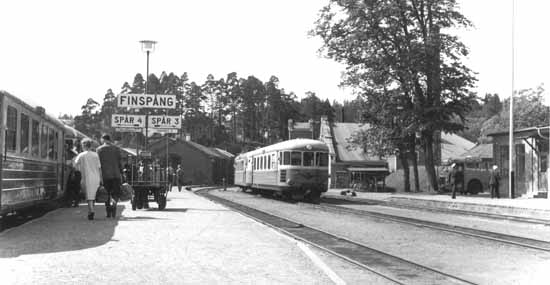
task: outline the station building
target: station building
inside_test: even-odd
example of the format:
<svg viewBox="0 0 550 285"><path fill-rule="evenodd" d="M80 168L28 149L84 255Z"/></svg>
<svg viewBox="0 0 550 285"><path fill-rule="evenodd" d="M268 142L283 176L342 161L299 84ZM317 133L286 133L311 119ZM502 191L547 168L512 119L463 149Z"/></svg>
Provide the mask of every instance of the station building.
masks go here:
<svg viewBox="0 0 550 285"><path fill-rule="evenodd" d="M514 151L513 155L514 179L514 197L539 198L548 198L549 180L548 176L550 173L548 160L549 154L549 134L550 126L544 127L532 127L517 130L513 132ZM493 140L493 156L495 164L499 167L501 176L500 192L505 197L509 196L510 191L509 186L509 131L505 131L488 134Z"/></svg>

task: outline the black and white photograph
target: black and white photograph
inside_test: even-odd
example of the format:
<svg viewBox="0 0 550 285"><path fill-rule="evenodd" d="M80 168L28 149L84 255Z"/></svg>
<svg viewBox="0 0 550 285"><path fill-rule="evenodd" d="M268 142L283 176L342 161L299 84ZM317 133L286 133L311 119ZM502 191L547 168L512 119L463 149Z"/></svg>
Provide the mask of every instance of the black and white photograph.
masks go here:
<svg viewBox="0 0 550 285"><path fill-rule="evenodd" d="M119 284L434 284L544 285L550 283L550 36L550 2L537 0L311 0L296 1L234 0L108 0L86 1L54 0L0 1L0 285Z"/></svg>

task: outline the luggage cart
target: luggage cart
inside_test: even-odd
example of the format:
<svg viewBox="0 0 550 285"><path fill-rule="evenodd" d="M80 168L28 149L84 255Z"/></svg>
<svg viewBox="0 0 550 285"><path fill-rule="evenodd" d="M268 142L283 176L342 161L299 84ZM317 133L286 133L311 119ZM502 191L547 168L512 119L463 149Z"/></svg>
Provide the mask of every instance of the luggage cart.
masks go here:
<svg viewBox="0 0 550 285"><path fill-rule="evenodd" d="M130 164L131 170L130 168L131 173L128 173L128 183L133 187L133 193L131 201L132 209L133 210L145 208L145 209L149 208L149 202L156 202L160 211L166 208L167 200L167 195L170 185L167 175L166 170L161 167L159 160L152 157L150 152L146 152L142 151L135 160L132 160Z"/></svg>

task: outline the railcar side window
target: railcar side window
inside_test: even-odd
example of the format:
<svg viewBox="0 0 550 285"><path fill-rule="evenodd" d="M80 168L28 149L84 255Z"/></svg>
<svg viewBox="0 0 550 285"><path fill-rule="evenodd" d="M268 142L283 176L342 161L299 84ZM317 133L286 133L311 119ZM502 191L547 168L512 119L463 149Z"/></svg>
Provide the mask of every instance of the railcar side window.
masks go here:
<svg viewBox="0 0 550 285"><path fill-rule="evenodd" d="M38 156L39 154L39 142L40 136L39 138L40 133L39 122L34 120L32 120L31 139L32 146L31 147L31 155L34 156Z"/></svg>
<svg viewBox="0 0 550 285"><path fill-rule="evenodd" d="M55 132L54 145L54 160L57 160L58 158L58 148L56 147L57 145L58 140L59 142L59 132Z"/></svg>
<svg viewBox="0 0 550 285"><path fill-rule="evenodd" d="M328 153L324 153L318 152L316 156L316 165L319 166L328 166Z"/></svg>
<svg viewBox="0 0 550 285"><path fill-rule="evenodd" d="M294 151L292 152L291 153L291 165L301 165L302 159L302 153L300 152Z"/></svg>
<svg viewBox="0 0 550 285"><path fill-rule="evenodd" d="M17 123L17 109L11 106L8 106L7 109L6 141L5 140L6 146L6 150L11 151L15 151L16 149L16 145Z"/></svg>
<svg viewBox="0 0 550 285"><path fill-rule="evenodd" d="M55 146L54 139L55 135L54 134L54 130L50 128L48 128L48 158L52 160L54 159Z"/></svg>
<svg viewBox="0 0 550 285"><path fill-rule="evenodd" d="M47 157L48 145L48 129L46 125L42 125L41 134L41 140L40 138L41 144L41 156L42 158L46 158Z"/></svg>
<svg viewBox="0 0 550 285"><path fill-rule="evenodd" d="M290 156L290 152L284 152L283 157L283 163L281 164L286 165L290 165L290 160L291 162Z"/></svg>
<svg viewBox="0 0 550 285"><path fill-rule="evenodd" d="M30 120L28 115L21 113L21 126L20 145L20 149L21 153L28 154L29 154L29 150L30 126Z"/></svg>
<svg viewBox="0 0 550 285"><path fill-rule="evenodd" d="M313 166L314 164L314 152L304 152L303 155L303 165L306 166Z"/></svg>
<svg viewBox="0 0 550 285"><path fill-rule="evenodd" d="M265 168L270 169L271 169L271 157L269 154L267 157L267 167Z"/></svg>

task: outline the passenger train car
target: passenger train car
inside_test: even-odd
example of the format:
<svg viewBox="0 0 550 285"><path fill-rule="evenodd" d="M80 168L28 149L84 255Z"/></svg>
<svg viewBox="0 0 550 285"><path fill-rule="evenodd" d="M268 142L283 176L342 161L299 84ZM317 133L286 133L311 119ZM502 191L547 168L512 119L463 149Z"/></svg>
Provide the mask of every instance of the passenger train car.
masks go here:
<svg viewBox="0 0 550 285"><path fill-rule="evenodd" d="M255 191L269 191L287 198L298 200L305 199L315 203L319 202L321 193L327 191L329 158L327 145L320 141L308 139L292 139L238 155L235 159L235 171L234 184L244 189L251 189Z"/></svg>
<svg viewBox="0 0 550 285"><path fill-rule="evenodd" d="M67 154L66 149L67 141L83 135L70 129L59 120L46 114L43 107L33 107L7 92L0 91L0 146L2 153L0 168L0 216L4 216L10 213L29 208L36 205L58 200L64 198L66 185L65 180L67 169L65 161Z"/></svg>

